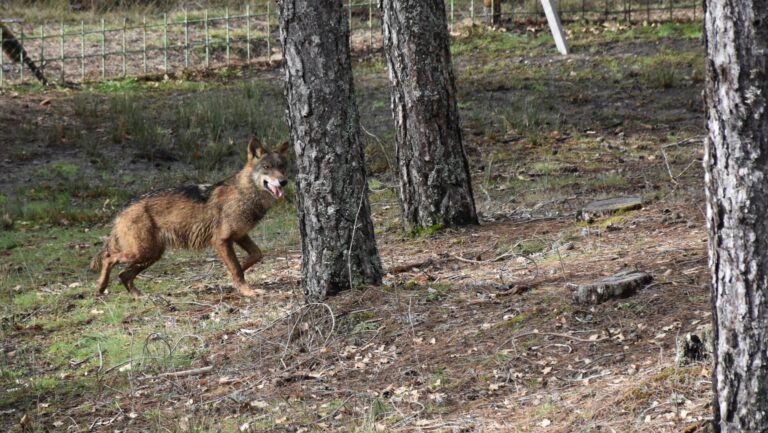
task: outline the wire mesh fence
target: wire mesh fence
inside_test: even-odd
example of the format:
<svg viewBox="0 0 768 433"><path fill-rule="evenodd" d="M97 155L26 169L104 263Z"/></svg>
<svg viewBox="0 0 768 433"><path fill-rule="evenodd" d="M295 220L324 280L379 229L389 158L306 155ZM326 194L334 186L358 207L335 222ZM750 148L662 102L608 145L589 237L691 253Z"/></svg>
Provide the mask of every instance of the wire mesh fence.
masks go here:
<svg viewBox="0 0 768 433"><path fill-rule="evenodd" d="M25 65L25 56L39 67L49 81L64 83L80 83L119 78L174 74L187 71L247 64L268 65L280 59L277 12L272 1L268 0L236 9L183 11L159 16L131 17L35 24L11 19L4 19L3 47L7 54L11 33L24 49L18 51L15 59L0 55L0 86L34 81L35 77ZM557 6L561 19L566 26L576 21L619 20L627 22L652 21L698 20L702 12L697 0L560 0ZM545 19L540 0L446 0L446 13L451 27L470 25L502 25L512 28L519 23ZM343 0L351 29L351 43L354 50L374 50L381 46L379 12L376 0Z"/></svg>

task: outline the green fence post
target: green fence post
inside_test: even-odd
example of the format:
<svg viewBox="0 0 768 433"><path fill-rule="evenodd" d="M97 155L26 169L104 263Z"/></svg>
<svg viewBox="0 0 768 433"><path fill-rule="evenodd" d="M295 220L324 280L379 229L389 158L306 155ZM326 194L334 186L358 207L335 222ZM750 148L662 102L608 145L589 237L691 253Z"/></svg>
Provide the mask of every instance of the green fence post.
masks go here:
<svg viewBox="0 0 768 433"><path fill-rule="evenodd" d="M454 10L454 0L451 0L450 3L450 22L451 20L450 27L450 31L453 32L454 28L455 19Z"/></svg>
<svg viewBox="0 0 768 433"><path fill-rule="evenodd" d="M246 24L246 54L247 64L250 64L251 58L251 48L250 15L250 5L246 4L245 8Z"/></svg>
<svg viewBox="0 0 768 433"><path fill-rule="evenodd" d="M348 16L349 24L348 22L349 27L349 31L351 35L352 29L352 0L348 0Z"/></svg>
<svg viewBox="0 0 768 433"><path fill-rule="evenodd" d="M205 43L205 65L207 69L210 66L209 53L209 36L208 15L208 11L209 10L205 9L204 14L204 21Z"/></svg>
<svg viewBox="0 0 768 433"><path fill-rule="evenodd" d="M470 3L470 11L471 23L474 28L475 22L475 9L474 0L471 0Z"/></svg>

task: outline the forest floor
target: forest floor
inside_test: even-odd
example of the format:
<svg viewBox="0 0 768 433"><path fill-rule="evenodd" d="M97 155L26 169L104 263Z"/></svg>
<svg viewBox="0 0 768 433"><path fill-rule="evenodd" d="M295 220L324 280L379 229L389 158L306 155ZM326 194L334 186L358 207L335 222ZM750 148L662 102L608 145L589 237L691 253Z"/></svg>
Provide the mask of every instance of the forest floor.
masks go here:
<svg viewBox="0 0 768 433"><path fill-rule="evenodd" d="M711 412L710 363L675 364L676 338L710 321L702 160L704 55L699 24L672 23L646 26L582 25L568 28L574 55L556 56L551 38L535 27L517 32L473 30L458 32L453 49L463 129L482 225L408 235L401 228L393 173L393 137L386 66L378 53L359 53L355 62L356 84L369 168L372 210L381 257L387 273L383 286L348 290L319 304L305 305L299 286L300 249L292 191L252 233L266 259L247 273L249 282L266 290L265 296L251 299L237 297L215 253L171 252L137 279L144 296L135 301L114 281L105 297L93 298L96 276L86 269L109 230L109 221L131 197L153 188L219 179L242 166L246 139L254 133L270 144L286 138L280 71L231 69L184 79L159 81L119 80L72 89L8 88L0 96L0 217L0 342L0 428L4 431L207 431L640 432L704 431ZM569 284L587 283L628 269L649 272L654 281L630 297L592 305L574 304ZM578 211L593 199L642 196L642 208L580 221Z"/></svg>

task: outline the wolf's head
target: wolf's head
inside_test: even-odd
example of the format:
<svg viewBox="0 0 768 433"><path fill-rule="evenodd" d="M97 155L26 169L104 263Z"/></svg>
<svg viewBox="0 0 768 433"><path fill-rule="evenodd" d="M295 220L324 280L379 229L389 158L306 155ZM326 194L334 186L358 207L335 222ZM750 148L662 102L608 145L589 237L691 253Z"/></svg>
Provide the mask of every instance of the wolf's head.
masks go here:
<svg viewBox="0 0 768 433"><path fill-rule="evenodd" d="M283 188L289 182L284 173L286 165L285 153L290 145L287 141L277 146L274 151L270 151L263 147L261 143L254 137L248 144L248 160L247 167L250 167L250 176L252 180L257 187L268 191L276 198L281 198L284 194Z"/></svg>

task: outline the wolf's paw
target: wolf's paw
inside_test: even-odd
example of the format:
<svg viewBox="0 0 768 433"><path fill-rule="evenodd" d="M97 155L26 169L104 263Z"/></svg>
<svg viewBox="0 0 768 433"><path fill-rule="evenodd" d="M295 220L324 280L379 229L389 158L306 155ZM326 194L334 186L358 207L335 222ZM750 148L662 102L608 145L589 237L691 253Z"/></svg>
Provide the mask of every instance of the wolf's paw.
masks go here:
<svg viewBox="0 0 768 433"><path fill-rule="evenodd" d="M236 287L238 291L241 296L250 297L262 296L266 293L264 290L260 289L253 289L246 285L241 285Z"/></svg>

